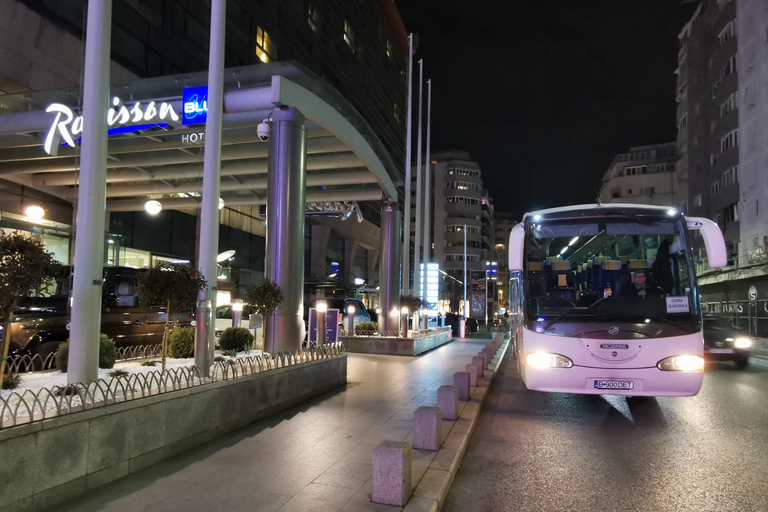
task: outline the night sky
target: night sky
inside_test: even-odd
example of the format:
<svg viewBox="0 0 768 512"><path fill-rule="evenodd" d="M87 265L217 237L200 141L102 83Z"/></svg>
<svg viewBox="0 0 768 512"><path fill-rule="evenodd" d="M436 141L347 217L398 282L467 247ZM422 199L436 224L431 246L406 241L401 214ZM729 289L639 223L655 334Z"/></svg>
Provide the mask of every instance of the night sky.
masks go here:
<svg viewBox="0 0 768 512"><path fill-rule="evenodd" d="M468 151L482 170L483 179L497 211L513 213L519 220L524 212L540 208L595 202L603 174L616 154L638 145L675 140L677 36L695 10L695 4L674 0L486 0L474 2L451 0L396 0L407 31L419 36L414 62L414 76L418 81L418 59L423 59L425 79L432 78L432 150L459 149ZM418 86L414 83L414 124L417 120Z"/></svg>

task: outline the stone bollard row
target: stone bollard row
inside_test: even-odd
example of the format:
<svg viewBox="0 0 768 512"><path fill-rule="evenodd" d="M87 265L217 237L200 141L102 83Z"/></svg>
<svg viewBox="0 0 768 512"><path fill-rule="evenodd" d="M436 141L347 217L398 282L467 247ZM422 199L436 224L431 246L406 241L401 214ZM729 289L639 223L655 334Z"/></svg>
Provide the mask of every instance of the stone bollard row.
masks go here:
<svg viewBox="0 0 768 512"><path fill-rule="evenodd" d="M383 441L374 449L373 458L372 501L378 503L402 507L406 505L412 491L412 446L406 442Z"/></svg>
<svg viewBox="0 0 768 512"><path fill-rule="evenodd" d="M454 385L457 389L458 393L458 400L464 401L468 401L470 397L470 373L466 372L455 372L454 375Z"/></svg>
<svg viewBox="0 0 768 512"><path fill-rule="evenodd" d="M414 413L413 448L418 449L436 451L440 449L440 430L442 418L442 412L440 407L434 406L420 406Z"/></svg>
<svg viewBox="0 0 768 512"><path fill-rule="evenodd" d="M475 387L501 345L501 335L497 336L473 358L471 364L465 366L466 372L454 372L453 385L444 385L437 388L437 406L420 406L414 413L413 445L404 442L384 441L374 450L373 461L372 502L402 507L406 505L412 491L412 449L418 449L436 451L440 449L440 432L442 420L458 420L458 400L468 401L470 397L470 388Z"/></svg>

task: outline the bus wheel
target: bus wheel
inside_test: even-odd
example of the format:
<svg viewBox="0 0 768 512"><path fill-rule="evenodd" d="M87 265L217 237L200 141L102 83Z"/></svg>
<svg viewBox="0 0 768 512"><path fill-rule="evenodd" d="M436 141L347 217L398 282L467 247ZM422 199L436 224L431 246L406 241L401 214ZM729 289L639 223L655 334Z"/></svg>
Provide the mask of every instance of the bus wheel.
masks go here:
<svg viewBox="0 0 768 512"><path fill-rule="evenodd" d="M749 358L747 357L743 357L735 360L736 366L740 369L746 369L749 363Z"/></svg>

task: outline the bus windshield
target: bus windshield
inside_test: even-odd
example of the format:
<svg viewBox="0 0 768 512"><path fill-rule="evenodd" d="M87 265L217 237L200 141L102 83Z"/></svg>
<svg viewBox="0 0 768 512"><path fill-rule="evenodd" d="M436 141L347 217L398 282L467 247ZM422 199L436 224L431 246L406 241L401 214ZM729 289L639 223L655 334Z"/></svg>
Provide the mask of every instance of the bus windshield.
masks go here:
<svg viewBox="0 0 768 512"><path fill-rule="evenodd" d="M627 219L617 217L598 219L557 219L529 222L526 226L524 261L525 265L524 316L527 327L538 332L560 336L589 337L597 323L604 332L606 323L620 327L621 337L660 337L693 333L700 330L697 295L688 246L686 226L682 220L661 218Z"/></svg>

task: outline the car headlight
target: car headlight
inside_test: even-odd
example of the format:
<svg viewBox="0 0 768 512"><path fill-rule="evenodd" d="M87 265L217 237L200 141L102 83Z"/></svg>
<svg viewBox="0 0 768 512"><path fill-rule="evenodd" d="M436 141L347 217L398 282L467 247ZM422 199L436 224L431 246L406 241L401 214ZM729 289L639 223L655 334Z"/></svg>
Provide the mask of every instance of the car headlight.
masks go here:
<svg viewBox="0 0 768 512"><path fill-rule="evenodd" d="M571 359L561 355L552 353L536 352L527 354L525 359L527 365L536 368L570 368L574 365Z"/></svg>
<svg viewBox="0 0 768 512"><path fill-rule="evenodd" d="M739 349L743 349L750 348L752 345L752 340L749 338L744 337L740 337L735 339L734 343L734 347Z"/></svg>
<svg viewBox="0 0 768 512"><path fill-rule="evenodd" d="M680 355L666 358L657 363L657 368L663 371L702 371L704 367L704 360L701 356L687 355Z"/></svg>

